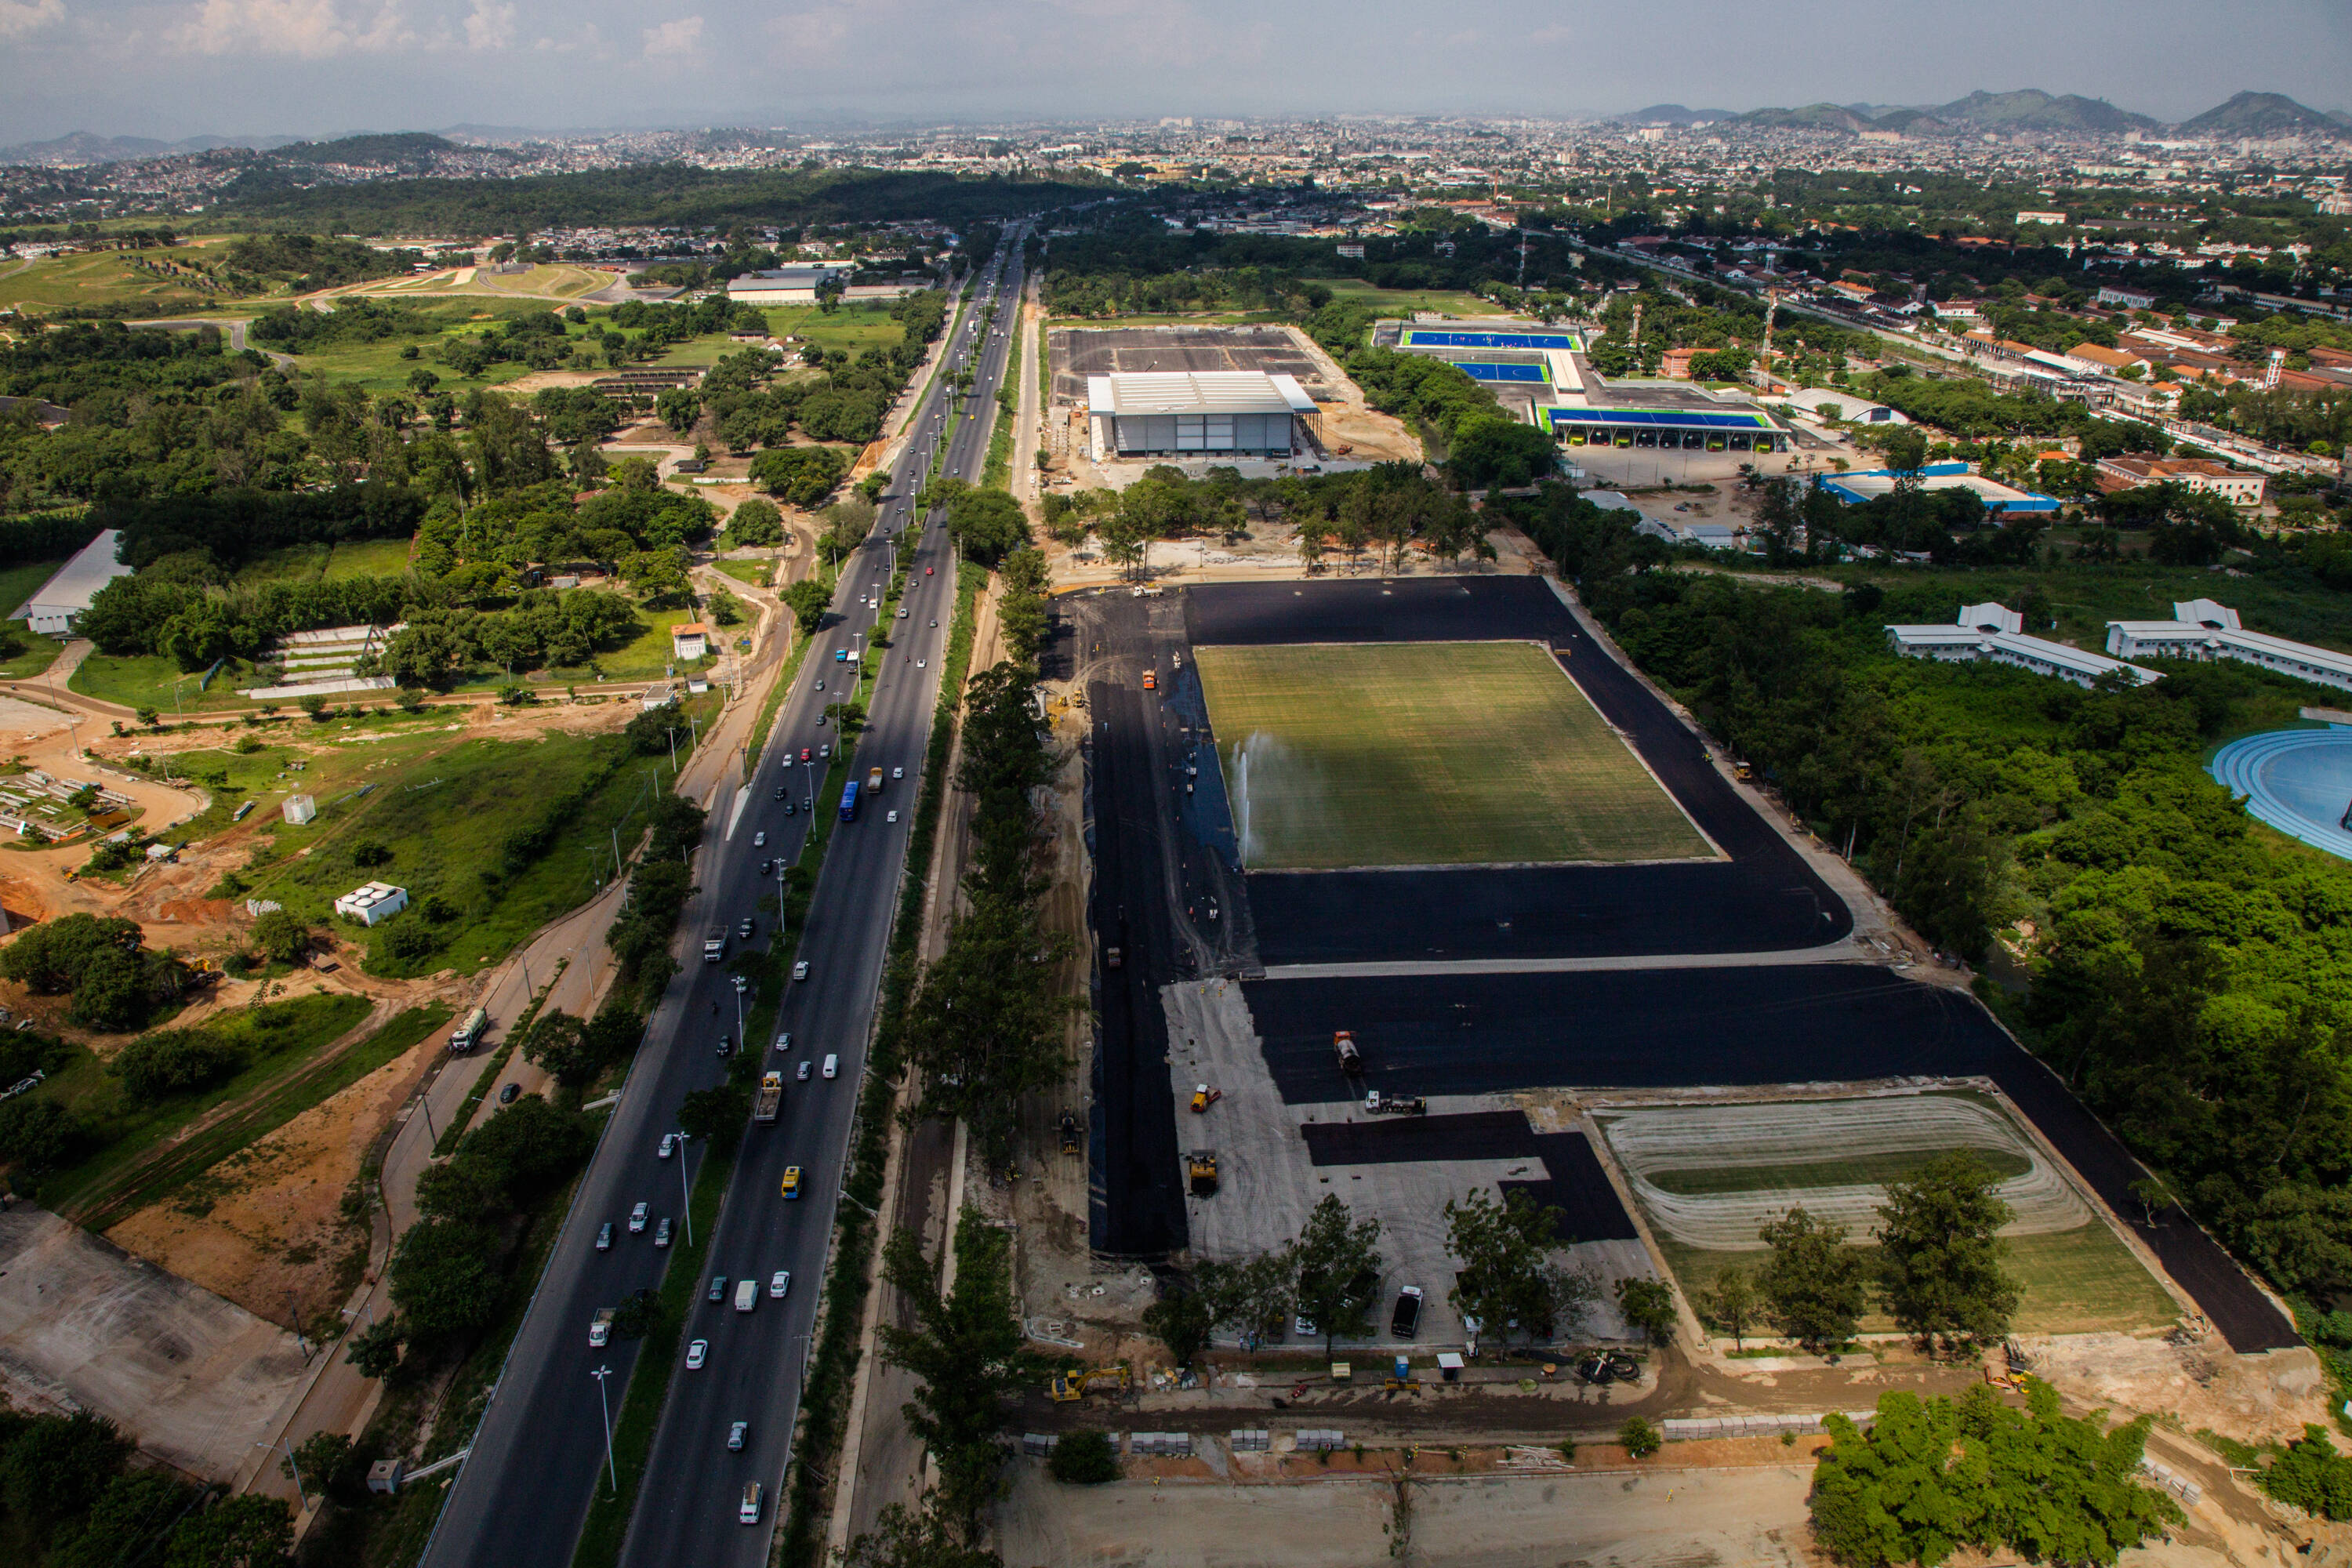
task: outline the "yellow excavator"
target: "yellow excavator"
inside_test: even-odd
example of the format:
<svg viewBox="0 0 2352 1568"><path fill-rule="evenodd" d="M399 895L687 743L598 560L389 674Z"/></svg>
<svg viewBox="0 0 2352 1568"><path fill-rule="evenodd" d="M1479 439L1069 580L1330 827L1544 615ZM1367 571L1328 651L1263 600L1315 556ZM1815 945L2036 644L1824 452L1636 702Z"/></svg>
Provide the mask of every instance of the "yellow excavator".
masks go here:
<svg viewBox="0 0 2352 1568"><path fill-rule="evenodd" d="M1047 1390L1048 1397L1055 1403L1076 1402L1098 1386L1118 1393L1126 1393L1131 1385L1131 1372L1126 1363L1092 1369L1075 1367L1053 1375Z"/></svg>

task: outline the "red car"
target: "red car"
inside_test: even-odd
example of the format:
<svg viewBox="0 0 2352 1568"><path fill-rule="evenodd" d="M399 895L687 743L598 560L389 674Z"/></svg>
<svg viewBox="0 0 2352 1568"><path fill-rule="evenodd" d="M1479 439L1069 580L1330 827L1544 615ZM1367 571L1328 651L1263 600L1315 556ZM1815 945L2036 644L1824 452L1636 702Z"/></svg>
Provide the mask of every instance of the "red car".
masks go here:
<svg viewBox="0 0 2352 1568"><path fill-rule="evenodd" d="M804 763L812 761L812 752L810 748L803 746L800 752L800 760Z"/></svg>
<svg viewBox="0 0 2352 1568"><path fill-rule="evenodd" d="M935 568L927 565L926 570L926 575L934 574Z"/></svg>

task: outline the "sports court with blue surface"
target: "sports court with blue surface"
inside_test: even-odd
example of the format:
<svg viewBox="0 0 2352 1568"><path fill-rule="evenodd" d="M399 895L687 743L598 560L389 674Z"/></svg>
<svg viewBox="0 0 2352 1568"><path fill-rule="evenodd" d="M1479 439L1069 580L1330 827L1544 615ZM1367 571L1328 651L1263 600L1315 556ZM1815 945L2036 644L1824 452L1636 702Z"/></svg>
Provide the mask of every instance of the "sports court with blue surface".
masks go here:
<svg viewBox="0 0 2352 1568"><path fill-rule="evenodd" d="M1501 363L1461 362L1456 366L1475 380L1488 382L1549 384L1551 380L1547 368L1539 363Z"/></svg>
<svg viewBox="0 0 2352 1568"><path fill-rule="evenodd" d="M1570 447L1596 446L1718 451L1773 450L1784 447L1787 437L1764 414L1751 410L1718 410L1685 408L1554 406L1537 411L1551 431Z"/></svg>
<svg viewBox="0 0 2352 1568"><path fill-rule="evenodd" d="M1542 333L1449 331L1411 328L1402 334L1403 346L1423 348L1544 350L1582 352L1582 343L1576 334L1566 332L1546 332Z"/></svg>
<svg viewBox="0 0 2352 1568"><path fill-rule="evenodd" d="M2306 844L2346 859L2352 858L2352 726L2332 725L2326 728L2275 731L2242 738L2221 748L2208 764L2210 774L2232 794L2243 797L2249 813L2267 825Z"/></svg>

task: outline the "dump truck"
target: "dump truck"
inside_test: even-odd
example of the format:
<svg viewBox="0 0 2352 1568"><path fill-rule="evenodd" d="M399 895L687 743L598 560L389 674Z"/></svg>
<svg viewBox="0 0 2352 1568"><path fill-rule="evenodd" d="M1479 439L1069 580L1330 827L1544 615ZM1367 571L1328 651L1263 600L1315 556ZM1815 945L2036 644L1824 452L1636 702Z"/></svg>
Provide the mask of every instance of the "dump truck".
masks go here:
<svg viewBox="0 0 2352 1568"><path fill-rule="evenodd" d="M772 1071L763 1075L755 1101L753 1121L762 1124L772 1124L777 1120L783 1093L783 1075L779 1071Z"/></svg>
<svg viewBox="0 0 2352 1568"><path fill-rule="evenodd" d="M1341 1071L1349 1076L1361 1076L1364 1070L1362 1057L1350 1031L1340 1030L1334 1033L1334 1047L1338 1064Z"/></svg>
<svg viewBox="0 0 2352 1568"><path fill-rule="evenodd" d="M870 769L866 786L867 794L878 794L883 791L885 780L884 771L879 765Z"/></svg>
<svg viewBox="0 0 2352 1568"><path fill-rule="evenodd" d="M1142 682L1142 688L1146 690L1156 690L1158 682L1156 670L1148 668L1143 672Z"/></svg>
<svg viewBox="0 0 2352 1568"><path fill-rule="evenodd" d="M1052 1376L1046 1392L1050 1400L1055 1403L1076 1402L1098 1387L1116 1393L1126 1393L1131 1386L1131 1373L1127 1364L1121 1363L1114 1366L1092 1369L1074 1367Z"/></svg>
<svg viewBox="0 0 2352 1568"><path fill-rule="evenodd" d="M1217 1192L1219 1184L1218 1160L1215 1152L1211 1150L1195 1150L1191 1152L1188 1163L1191 1194L1202 1197L1213 1195Z"/></svg>
<svg viewBox="0 0 2352 1568"><path fill-rule="evenodd" d="M1428 1112L1424 1097L1387 1094L1374 1089L1367 1093L1364 1109L1369 1115L1424 1115Z"/></svg>
<svg viewBox="0 0 2352 1568"><path fill-rule="evenodd" d="M719 963L723 961L726 955L728 942L728 933L724 926L711 929L707 935L702 950L703 960L707 963Z"/></svg>

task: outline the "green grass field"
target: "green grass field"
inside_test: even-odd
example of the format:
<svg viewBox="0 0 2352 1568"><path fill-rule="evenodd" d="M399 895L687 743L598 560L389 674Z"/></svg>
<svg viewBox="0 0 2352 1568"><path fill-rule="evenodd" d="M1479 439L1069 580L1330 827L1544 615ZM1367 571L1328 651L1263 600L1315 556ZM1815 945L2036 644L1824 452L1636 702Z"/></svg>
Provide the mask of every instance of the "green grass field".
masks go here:
<svg viewBox="0 0 2352 1568"><path fill-rule="evenodd" d="M1320 869L1368 866L1639 861L1713 857L1714 849L1549 656L1530 643L1492 642L1202 647L1197 658L1245 862L1255 869Z"/></svg>
<svg viewBox="0 0 2352 1568"><path fill-rule="evenodd" d="M1409 320L1415 311L1433 311L1454 316L1485 316L1500 314L1499 308L1476 295L1453 290L1425 289L1402 290L1383 289L1356 279L1326 279L1314 280L1329 289L1337 300L1365 305L1385 315Z"/></svg>
<svg viewBox="0 0 2352 1568"><path fill-rule="evenodd" d="M39 311L71 306L100 306L146 301L194 314L217 315L227 300L223 291L200 287L198 279L179 274L180 268L205 265L214 259L234 237L221 237L194 245L138 251L102 251L43 258L23 267L0 262L0 306ZM243 309L225 312L243 315L253 308L249 300Z"/></svg>
<svg viewBox="0 0 2352 1568"><path fill-rule="evenodd" d="M780 338L790 336L829 350L839 349L855 355L868 346L887 349L904 340L904 327L889 314L887 301L861 301L845 304L829 313L811 305L770 307L763 310L771 332Z"/></svg>
<svg viewBox="0 0 2352 1568"><path fill-rule="evenodd" d="M272 551L239 570L235 580L239 586L272 581L331 581L362 576L401 575L407 570L409 542L402 539L293 545Z"/></svg>
<svg viewBox="0 0 2352 1568"><path fill-rule="evenodd" d="M64 646L61 642L32 632L23 623L12 623L10 629L21 646L16 653L0 659L0 679L23 679L37 674L51 663ZM16 565L0 570L0 616L5 616L29 599L64 563L60 560Z"/></svg>

